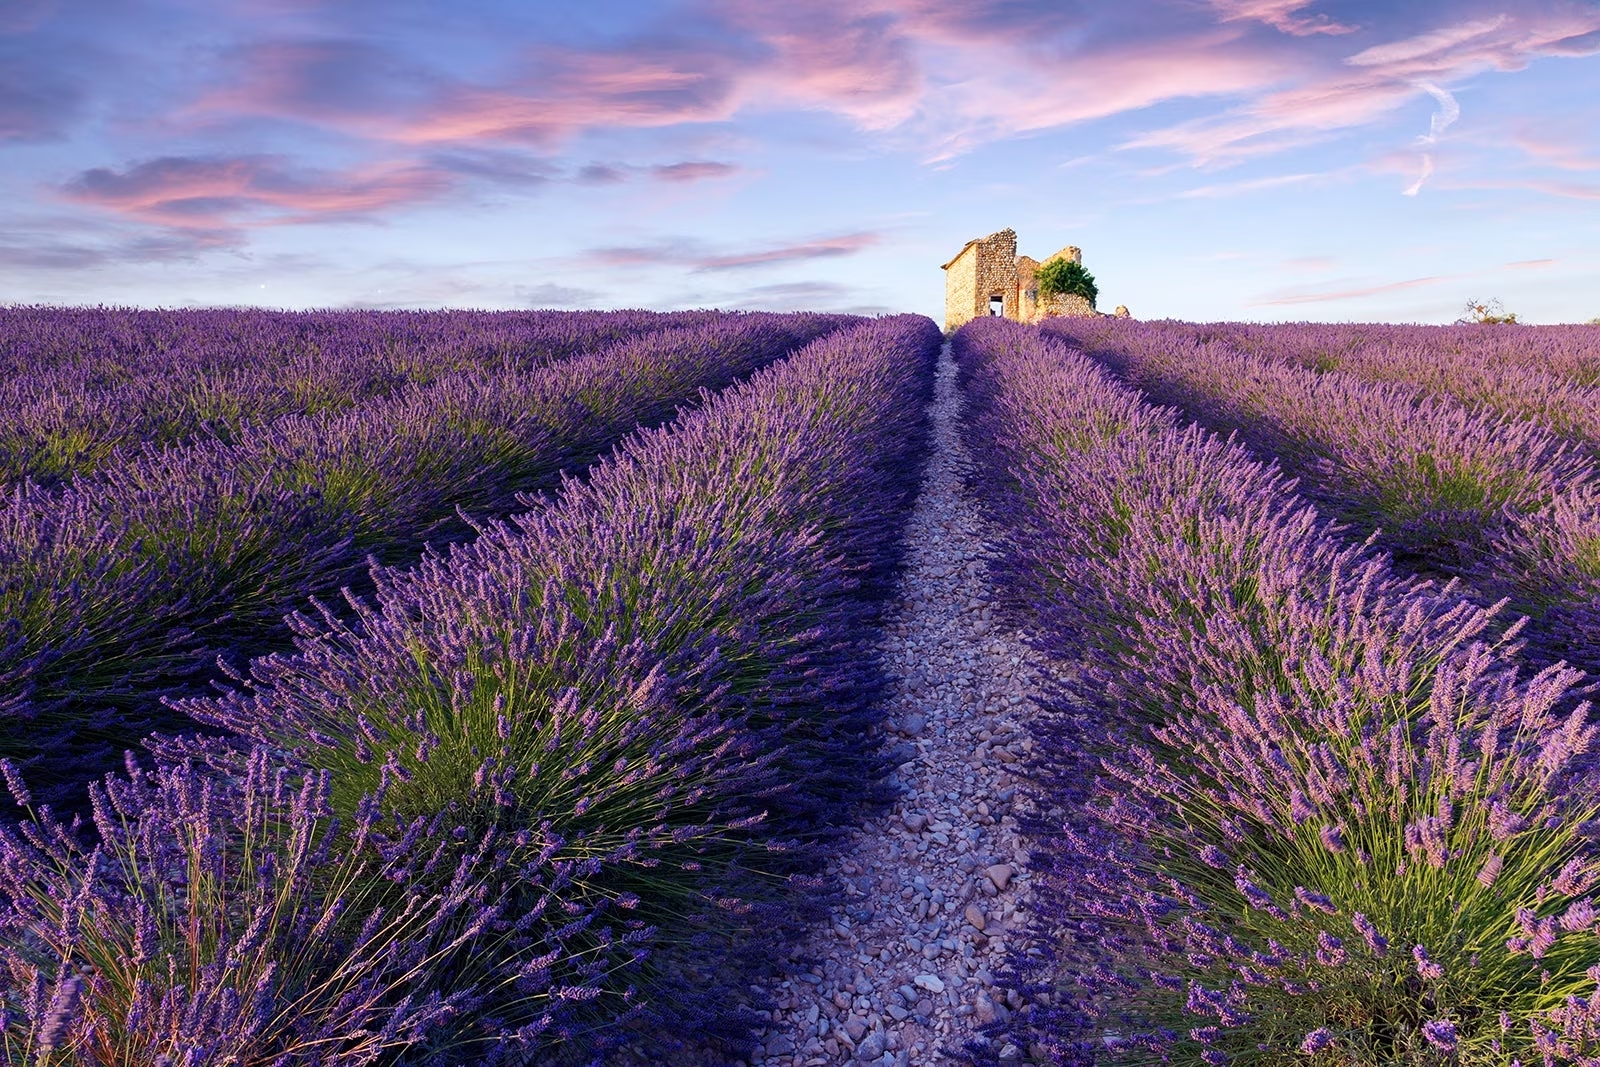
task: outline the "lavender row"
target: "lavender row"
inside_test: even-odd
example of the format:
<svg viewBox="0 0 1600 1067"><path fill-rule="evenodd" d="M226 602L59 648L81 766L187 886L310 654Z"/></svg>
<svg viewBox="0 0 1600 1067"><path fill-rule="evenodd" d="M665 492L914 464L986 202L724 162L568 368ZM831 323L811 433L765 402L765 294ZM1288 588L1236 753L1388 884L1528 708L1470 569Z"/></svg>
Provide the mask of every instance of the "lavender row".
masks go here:
<svg viewBox="0 0 1600 1067"><path fill-rule="evenodd" d="M427 541L450 541L472 532L462 513L497 517L517 508L516 493L553 488L561 472L580 469L638 425L662 421L704 389L725 386L847 320L825 316L740 315L707 325L663 331L540 370L455 374L340 415L284 418L225 443L213 440L137 455L59 489L17 486L0 507L0 612L7 620L0 642L0 754L21 761L58 806L146 731L172 724L152 698L177 686L202 683L220 654L236 663L287 640L279 620L311 596L328 596L363 576L369 555L384 563L413 559Z"/></svg>
<svg viewBox="0 0 1600 1067"><path fill-rule="evenodd" d="M0 483L28 477L46 484L94 470L120 450L157 447L205 432L228 440L248 423L263 423L284 415L343 411L412 383L426 383L457 371L522 372L619 341L664 329L704 325L723 317L713 312L390 312L142 311L114 309L0 308L0 450Z"/></svg>
<svg viewBox="0 0 1600 1067"><path fill-rule="evenodd" d="M1018 960L1039 996L1020 1037L1043 1044L1056 1062L1379 1063L1589 1063L1600 1051L1600 971L1593 968L1599 796L1591 773L1597 733L1571 698L1580 673L1560 667L1521 679L1510 638L1488 644L1493 614L1441 587L1400 576L1367 545L1352 545L1270 465L1143 399L1058 342L1016 325L979 319L955 339L975 408L970 429L989 510L1006 532L1010 590L1034 611L1046 650L1090 665L1084 685L1054 702L1042 724L1041 809L1060 816L1038 826L1040 956Z"/></svg>
<svg viewBox="0 0 1600 1067"><path fill-rule="evenodd" d="M1412 564L1442 574L1464 576L1487 595L1511 597L1514 608L1541 621L1530 653L1545 663L1563 657L1589 670L1600 669L1600 474L1587 451L1535 424L1425 395L1417 386L1367 381L1342 372L1318 372L1240 351L1221 340L1199 341L1163 324L1081 324L1062 321L1046 328L1051 335L1068 339L1165 402L1176 403L1214 429L1236 431L1252 446L1277 457L1299 476L1317 501L1366 530L1382 530L1382 543Z"/></svg>
<svg viewBox="0 0 1600 1067"><path fill-rule="evenodd" d="M1384 367L1395 367L1450 386L1430 368L1441 363L1463 373L1473 390L1499 388L1490 376L1496 370L1550 383L1552 390L1558 381L1582 388L1600 385L1600 325L1584 325L1499 327L1478 325L1438 326L1378 324L1344 325L1307 323L1276 325L1225 323L1194 327L1205 334L1260 354L1280 354L1297 362L1309 361L1317 368L1381 372Z"/></svg>
<svg viewBox="0 0 1600 1067"><path fill-rule="evenodd" d="M1388 544L1431 565L1457 572L1488 556L1500 517L1508 510L1519 515L1534 513L1595 480L1594 463L1570 444L1528 422L1468 411L1454 402L1427 397L1413 386L1369 382L1338 372L1318 373L1244 353L1225 343L1186 341L1158 325L1079 326L1062 321L1047 328L1053 335L1068 338L1161 401L1178 405L1217 429L1237 429L1246 441L1284 460L1326 502L1367 529L1383 527Z"/></svg>
<svg viewBox="0 0 1600 1067"><path fill-rule="evenodd" d="M1600 328L1588 326L1546 327L1507 330L1490 327L1361 326L1307 323L1274 325L1227 323L1200 325L1164 321L1150 326L1173 340L1220 343L1247 354L1319 372L1337 371L1368 381L1412 386L1473 408L1533 422L1557 436L1575 439L1591 454L1600 446Z"/></svg>
<svg viewBox="0 0 1600 1067"><path fill-rule="evenodd" d="M102 842L94 850L42 813L0 836L0 994L9 1064L64 1064L91 1051L104 1062L372 1063L592 1063L623 1041L660 1053L686 1034L736 1049L760 1017L736 1006L753 965L826 898L814 873L819 848L879 791L884 760L874 752L872 623L912 496L939 333L928 319L903 315L842 330L717 397L665 430L641 432L558 499L407 571L386 571L352 624L300 618L301 651L257 661L249 686L219 699L184 702L190 715L237 732L237 743L175 738L153 743L163 769L108 778L93 807ZM25 805L27 784L2 767Z"/></svg>

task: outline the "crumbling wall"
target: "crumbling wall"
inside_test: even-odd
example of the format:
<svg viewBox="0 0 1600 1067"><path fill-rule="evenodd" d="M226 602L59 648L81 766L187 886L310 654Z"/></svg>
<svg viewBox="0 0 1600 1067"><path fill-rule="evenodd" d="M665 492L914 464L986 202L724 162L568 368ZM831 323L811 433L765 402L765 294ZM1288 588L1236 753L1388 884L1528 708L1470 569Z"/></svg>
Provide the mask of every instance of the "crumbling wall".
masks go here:
<svg viewBox="0 0 1600 1067"><path fill-rule="evenodd" d="M1018 316L1018 303L1016 233L1008 228L989 236L979 243L980 250L978 279L980 302L975 314L988 315L992 296L999 295L1002 300L1002 316L1016 320Z"/></svg>
<svg viewBox="0 0 1600 1067"><path fill-rule="evenodd" d="M1036 321L1053 316L1094 316L1099 314L1086 298L1077 294L1052 294L1051 296L1040 299Z"/></svg>
<svg viewBox="0 0 1600 1067"><path fill-rule="evenodd" d="M990 300L995 296L1002 298L1002 315L1015 319L1019 317L1019 296L1017 286L1016 233L1008 228L967 244L944 268L946 275L946 331L953 331L970 319L990 314Z"/></svg>
<svg viewBox="0 0 1600 1067"><path fill-rule="evenodd" d="M974 309L976 305L978 246L977 242L970 242L956 257L944 266L946 283L945 331L952 332L975 316Z"/></svg>
<svg viewBox="0 0 1600 1067"><path fill-rule="evenodd" d="M1035 276L1040 265L1038 261L1026 255L1018 255L1016 262L1018 297L1018 321L1029 323L1036 321L1038 316L1038 298L1037 285Z"/></svg>

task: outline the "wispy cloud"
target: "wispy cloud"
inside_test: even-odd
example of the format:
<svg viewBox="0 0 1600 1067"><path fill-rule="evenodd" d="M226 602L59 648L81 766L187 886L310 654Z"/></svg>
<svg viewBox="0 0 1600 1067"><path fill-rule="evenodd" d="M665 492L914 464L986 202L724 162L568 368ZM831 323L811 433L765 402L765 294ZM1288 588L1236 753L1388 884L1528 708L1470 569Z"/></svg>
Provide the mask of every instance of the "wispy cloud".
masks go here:
<svg viewBox="0 0 1600 1067"><path fill-rule="evenodd" d="M1271 306L1290 306L1307 304L1337 302L1434 285L1449 279L1444 276L1431 276L1402 281L1328 290L1291 290L1268 294L1250 301L1250 306L1262 307Z"/></svg>
<svg viewBox="0 0 1600 1067"><path fill-rule="evenodd" d="M687 161L671 164L657 165L650 168L651 175L660 180L678 183L684 183L729 177L737 173L741 168L730 163L714 161Z"/></svg>
<svg viewBox="0 0 1600 1067"><path fill-rule="evenodd" d="M1324 13L1306 14L1305 10L1312 5L1312 0L1210 0L1211 5L1224 21L1259 21L1284 33L1296 36L1306 36L1319 34L1340 35L1357 32L1358 26L1339 22Z"/></svg>
<svg viewBox="0 0 1600 1067"><path fill-rule="evenodd" d="M451 187L451 178L443 170L416 165L377 165L338 171L298 169L279 156L255 155L231 157L166 156L136 163L121 171L99 167L84 171L58 188L59 195L69 200L106 209L137 220L182 229L203 229L363 218L383 209L435 198Z"/></svg>
<svg viewBox="0 0 1600 1067"><path fill-rule="evenodd" d="M1564 170L1579 171L1600 170L1600 151L1585 151L1586 146L1575 142L1571 136L1539 135L1527 132L1519 132L1512 135L1512 142L1526 154L1538 163Z"/></svg>
<svg viewBox="0 0 1600 1067"><path fill-rule="evenodd" d="M882 235L870 232L855 232L841 235L740 250L712 250L696 239L666 240L649 245L602 248L590 251L585 258L596 265L622 267L669 265L686 267L693 272L713 272L770 266L853 255L880 242Z"/></svg>
<svg viewBox="0 0 1600 1067"><path fill-rule="evenodd" d="M1574 182L1552 180L1535 177L1521 178L1477 179L1452 181L1451 186L1458 189L1526 191L1554 198L1581 200L1600 200L1600 185L1591 185Z"/></svg>
<svg viewBox="0 0 1600 1067"><path fill-rule="evenodd" d="M1189 188L1178 194L1179 198L1188 199L1217 198L1244 194L1288 186L1300 185L1327 177L1318 173L1300 173L1296 174L1281 175L1223 183L1219 183Z"/></svg>
<svg viewBox="0 0 1600 1067"><path fill-rule="evenodd" d="M1461 112L1459 104L1454 96L1446 90L1430 82L1419 82L1419 87L1435 99L1439 106L1430 119L1430 133L1419 138L1419 144L1430 149L1437 143L1441 134L1459 119ZM1423 151L1421 173L1414 182L1403 191L1403 195L1414 197L1419 193L1423 185L1435 170L1434 158L1431 151Z"/></svg>

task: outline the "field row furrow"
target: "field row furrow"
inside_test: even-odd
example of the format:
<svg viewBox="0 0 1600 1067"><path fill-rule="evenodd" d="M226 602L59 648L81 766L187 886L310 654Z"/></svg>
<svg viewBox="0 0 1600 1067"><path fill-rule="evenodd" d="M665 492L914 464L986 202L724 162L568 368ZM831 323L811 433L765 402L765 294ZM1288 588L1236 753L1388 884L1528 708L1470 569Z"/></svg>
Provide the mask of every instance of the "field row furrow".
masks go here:
<svg viewBox="0 0 1600 1067"><path fill-rule="evenodd" d="M1021 1003L1000 977L1008 952L1026 936L1031 880L1018 820L1027 817L1020 775L1031 748L1019 721L1036 686L1036 656L1000 616L987 571L983 524L966 482L972 473L961 438L961 402L953 360L942 354L931 416L933 447L906 531L907 559L883 626L879 657L887 680L883 702L895 743L889 749L897 795L888 811L874 811L828 862L844 893L791 951L775 983L775 1006L758 1056L749 1062L769 1067L863 1064L873 1067L922 1067Z"/></svg>

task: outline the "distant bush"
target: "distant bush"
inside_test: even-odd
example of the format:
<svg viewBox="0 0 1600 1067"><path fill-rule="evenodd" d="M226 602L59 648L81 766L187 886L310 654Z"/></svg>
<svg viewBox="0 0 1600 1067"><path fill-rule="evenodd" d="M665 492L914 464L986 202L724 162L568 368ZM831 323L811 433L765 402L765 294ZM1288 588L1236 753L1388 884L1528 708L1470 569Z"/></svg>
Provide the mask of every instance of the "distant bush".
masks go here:
<svg viewBox="0 0 1600 1067"><path fill-rule="evenodd" d="M1064 259L1053 259L1039 267L1036 276L1039 298L1045 299L1058 294L1083 296L1093 308L1098 294L1097 285L1091 273L1079 263Z"/></svg>
<svg viewBox="0 0 1600 1067"><path fill-rule="evenodd" d="M1463 316L1457 320L1455 324L1481 324L1496 325L1517 323L1517 315L1513 312L1506 312L1500 300L1496 299L1484 302L1473 299L1467 302Z"/></svg>

